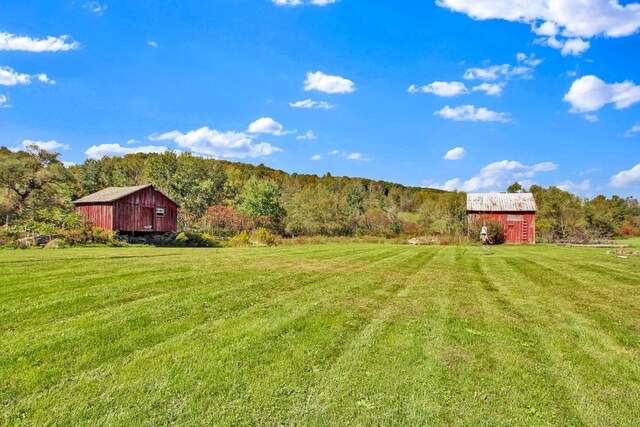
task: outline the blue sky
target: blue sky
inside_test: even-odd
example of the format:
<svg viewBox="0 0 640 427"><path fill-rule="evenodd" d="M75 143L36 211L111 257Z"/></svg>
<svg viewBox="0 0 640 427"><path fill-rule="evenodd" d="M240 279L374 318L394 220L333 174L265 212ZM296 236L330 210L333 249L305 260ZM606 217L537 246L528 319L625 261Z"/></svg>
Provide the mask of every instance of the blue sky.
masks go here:
<svg viewBox="0 0 640 427"><path fill-rule="evenodd" d="M640 3L599 0L568 0L552 11L540 0L521 2L502 0L421 0L398 2L351 0L104 1L4 1L0 8L0 144L16 149L33 141L61 153L66 162L81 162L88 157L170 149L256 164L261 163L290 172L359 176L414 185L473 191L504 190L512 181L558 186L587 197L599 194L640 195Z"/></svg>

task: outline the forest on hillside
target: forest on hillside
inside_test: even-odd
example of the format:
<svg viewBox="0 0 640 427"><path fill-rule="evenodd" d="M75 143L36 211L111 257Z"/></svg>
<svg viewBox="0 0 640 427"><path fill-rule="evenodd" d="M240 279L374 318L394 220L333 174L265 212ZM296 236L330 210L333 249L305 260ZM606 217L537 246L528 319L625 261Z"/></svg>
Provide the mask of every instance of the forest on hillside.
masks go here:
<svg viewBox="0 0 640 427"><path fill-rule="evenodd" d="M262 229L281 236L375 236L384 238L426 236L436 236L442 241L468 235L466 215L466 194L418 187L409 187L393 183L360 178L290 174L261 165L254 165L200 157L188 153L132 154L121 157L104 157L100 160L88 159L83 163L66 167L58 160L59 155L32 146L24 151L15 152L0 147L0 221L7 235L14 238L41 230L54 228L70 230L82 226L82 220L74 214L73 200L110 186L132 186L150 183L180 205L179 228L185 232L203 233L221 240ZM536 227L538 241L589 241L627 235L640 235L640 210L637 203L618 196L584 199L555 187L544 188L535 185L527 190L515 183L504 191L528 191L534 194L539 209Z"/></svg>

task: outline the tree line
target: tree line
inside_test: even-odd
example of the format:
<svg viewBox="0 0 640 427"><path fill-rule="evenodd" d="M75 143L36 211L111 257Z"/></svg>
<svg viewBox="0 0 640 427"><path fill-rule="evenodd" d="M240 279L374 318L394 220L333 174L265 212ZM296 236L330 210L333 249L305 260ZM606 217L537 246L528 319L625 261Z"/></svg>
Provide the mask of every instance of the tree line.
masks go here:
<svg viewBox="0 0 640 427"><path fill-rule="evenodd" d="M131 186L149 183L180 204L179 229L206 232L225 239L241 232L264 228L282 236L377 236L381 237L414 236L466 236L469 231L466 218L466 194L459 192L448 192L367 179L287 173L264 166L204 158L187 153L139 154L85 160L82 164L65 167L58 159L59 155L32 146L23 151L14 152L0 147L0 223L6 226L52 217L46 211L73 212L73 200L111 186ZM539 241L581 241L627 235L640 235L640 212L636 203L617 196L609 198L601 196L586 200L555 187L545 188L535 185L527 190L534 194L539 209L536 229ZM506 190L513 192L526 190L516 183Z"/></svg>

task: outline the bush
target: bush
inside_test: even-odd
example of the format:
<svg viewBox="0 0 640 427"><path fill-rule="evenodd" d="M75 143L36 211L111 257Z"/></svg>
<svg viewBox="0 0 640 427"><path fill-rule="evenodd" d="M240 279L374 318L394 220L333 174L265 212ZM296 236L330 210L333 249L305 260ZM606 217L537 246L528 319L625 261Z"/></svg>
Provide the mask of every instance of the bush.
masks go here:
<svg viewBox="0 0 640 427"><path fill-rule="evenodd" d="M501 244L506 241L505 228L504 224L496 220L484 218L486 219L479 219L470 224L469 231L472 241L481 242L481 236L480 234L483 223L487 228L487 238L491 244Z"/></svg>
<svg viewBox="0 0 640 427"><path fill-rule="evenodd" d="M386 238L396 237L402 233L404 226L404 224L395 211L396 210L384 210L380 208L373 208L368 210L358 218L357 229L358 236L365 236L388 237Z"/></svg>
<svg viewBox="0 0 640 427"><path fill-rule="evenodd" d="M226 242L226 246L231 247L243 247L250 246L250 234L243 230L235 236L230 239Z"/></svg>
<svg viewBox="0 0 640 427"><path fill-rule="evenodd" d="M256 235L259 243L269 246L273 246L276 245L276 236L274 235L266 229L265 228L261 228L257 231Z"/></svg>
<svg viewBox="0 0 640 427"><path fill-rule="evenodd" d="M418 236L423 233L421 232L423 231L421 227L417 224L412 222L404 222L402 232L402 236L405 237L413 237Z"/></svg>
<svg viewBox="0 0 640 427"><path fill-rule="evenodd" d="M189 239L187 236L187 234L183 231L178 234L175 239L175 243L180 246L186 246L187 243Z"/></svg>
<svg viewBox="0 0 640 427"><path fill-rule="evenodd" d="M59 237L63 239L68 245L83 244L96 244L115 245L117 233L114 231L107 231L99 227L94 227L93 224L89 222L80 227L68 230L59 233Z"/></svg>
<svg viewBox="0 0 640 427"><path fill-rule="evenodd" d="M201 247L220 247L221 245L219 241L212 235L208 233L187 232L183 231L176 236L174 243L178 246Z"/></svg>

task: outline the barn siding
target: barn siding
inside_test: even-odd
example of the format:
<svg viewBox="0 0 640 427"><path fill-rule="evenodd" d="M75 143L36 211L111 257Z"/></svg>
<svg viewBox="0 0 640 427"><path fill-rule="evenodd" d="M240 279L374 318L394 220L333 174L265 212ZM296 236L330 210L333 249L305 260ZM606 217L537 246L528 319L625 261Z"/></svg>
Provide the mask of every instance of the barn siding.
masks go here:
<svg viewBox="0 0 640 427"><path fill-rule="evenodd" d="M177 205L161 193L155 190L150 186L114 202L115 229L121 231L146 231L163 232L176 231L177 227ZM152 224L147 224L143 217L144 208L149 208L153 210L152 215ZM163 207L165 210L165 217L156 217L156 208ZM144 228L148 225L152 225L152 229Z"/></svg>
<svg viewBox="0 0 640 427"><path fill-rule="evenodd" d="M93 223L96 227L100 227L105 230L109 231L113 230L113 213L112 204L108 203L103 203L99 204L94 204L80 205L76 206L76 210L83 215L85 221Z"/></svg>
<svg viewBox="0 0 640 427"><path fill-rule="evenodd" d="M175 203L158 191L149 186L113 202L80 203L76 205L76 211L83 214L85 220L91 222L95 225L106 230L145 232L172 232L177 230L177 221L178 207ZM165 209L164 217L157 217L156 210L159 206Z"/></svg>
<svg viewBox="0 0 640 427"><path fill-rule="evenodd" d="M504 224L505 229L506 243L513 244L535 244L535 223L536 217L535 212L502 212L496 213L468 212L468 219L470 223L484 219L490 219L498 221Z"/></svg>

